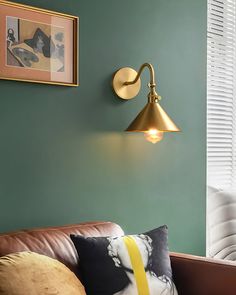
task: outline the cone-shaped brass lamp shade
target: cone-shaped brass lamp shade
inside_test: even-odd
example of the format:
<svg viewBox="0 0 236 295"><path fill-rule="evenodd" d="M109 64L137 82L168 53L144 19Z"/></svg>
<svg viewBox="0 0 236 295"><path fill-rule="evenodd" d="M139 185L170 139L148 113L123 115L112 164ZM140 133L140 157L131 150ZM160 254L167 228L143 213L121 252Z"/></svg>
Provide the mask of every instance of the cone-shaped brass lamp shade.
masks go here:
<svg viewBox="0 0 236 295"><path fill-rule="evenodd" d="M176 132L180 131L180 130L171 119L159 104L161 98L156 89L155 74L153 66L149 63L144 63L137 72L131 68L122 68L115 73L113 80L113 87L115 92L120 98L128 100L134 98L139 92L141 84L140 78L142 71L146 68L148 68L150 73L150 83L148 84L149 90L148 98L148 102L143 109L125 131L132 132L143 132L145 137L148 142L155 143L161 141L165 132Z"/></svg>
<svg viewBox="0 0 236 295"><path fill-rule="evenodd" d="M181 130L178 128L167 114L160 105L159 102L148 102L144 108L143 109L129 126L126 130L126 131L133 132L146 132L152 129L155 129L159 131L166 132L177 132Z"/></svg>

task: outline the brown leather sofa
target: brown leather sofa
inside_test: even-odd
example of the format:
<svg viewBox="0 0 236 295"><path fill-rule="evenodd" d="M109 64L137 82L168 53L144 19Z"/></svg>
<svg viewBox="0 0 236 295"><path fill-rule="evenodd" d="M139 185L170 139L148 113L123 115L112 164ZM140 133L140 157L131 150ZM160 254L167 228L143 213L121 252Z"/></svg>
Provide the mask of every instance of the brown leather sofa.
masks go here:
<svg viewBox="0 0 236 295"><path fill-rule="evenodd" d="M76 273L78 258L77 253L69 236L71 234L78 234L86 236L97 236L122 235L123 231L119 225L109 222L91 222L82 224L57 227L42 228L31 230L26 230L0 235L0 257L11 253L23 251L31 251L46 255L58 260L63 263ZM217 261L200 257L190 255L174 253L170 253L174 279L179 293L179 295L236 295L236 263L230 262Z"/></svg>

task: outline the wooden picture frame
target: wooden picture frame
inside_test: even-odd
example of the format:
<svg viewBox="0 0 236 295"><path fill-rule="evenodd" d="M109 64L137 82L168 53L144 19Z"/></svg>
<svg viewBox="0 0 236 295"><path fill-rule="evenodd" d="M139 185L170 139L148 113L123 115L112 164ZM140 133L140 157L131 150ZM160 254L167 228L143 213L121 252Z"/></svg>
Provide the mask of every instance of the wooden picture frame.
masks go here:
<svg viewBox="0 0 236 295"><path fill-rule="evenodd" d="M0 0L0 79L39 83L69 86L78 86L78 37L79 17L47 10L7 1Z"/></svg>

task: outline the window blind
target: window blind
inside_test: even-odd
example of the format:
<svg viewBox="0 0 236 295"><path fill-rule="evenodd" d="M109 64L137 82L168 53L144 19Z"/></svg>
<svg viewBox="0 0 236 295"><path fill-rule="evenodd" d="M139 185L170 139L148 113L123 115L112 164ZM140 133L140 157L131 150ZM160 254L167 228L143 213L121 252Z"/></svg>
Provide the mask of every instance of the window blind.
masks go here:
<svg viewBox="0 0 236 295"><path fill-rule="evenodd" d="M236 21L236 0L208 0L208 12L207 57L207 165L208 185L222 189L235 187L236 181L236 89L236 33L235 29Z"/></svg>

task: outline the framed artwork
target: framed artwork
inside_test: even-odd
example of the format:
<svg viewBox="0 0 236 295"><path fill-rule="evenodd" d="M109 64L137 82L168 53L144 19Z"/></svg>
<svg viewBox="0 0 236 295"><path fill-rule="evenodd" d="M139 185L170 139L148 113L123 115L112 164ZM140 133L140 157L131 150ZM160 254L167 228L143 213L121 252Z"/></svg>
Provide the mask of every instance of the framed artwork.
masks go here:
<svg viewBox="0 0 236 295"><path fill-rule="evenodd" d="M79 17L64 14L16 3L0 0L0 79L51 84L55 84L67 86L78 86L78 27Z"/></svg>

